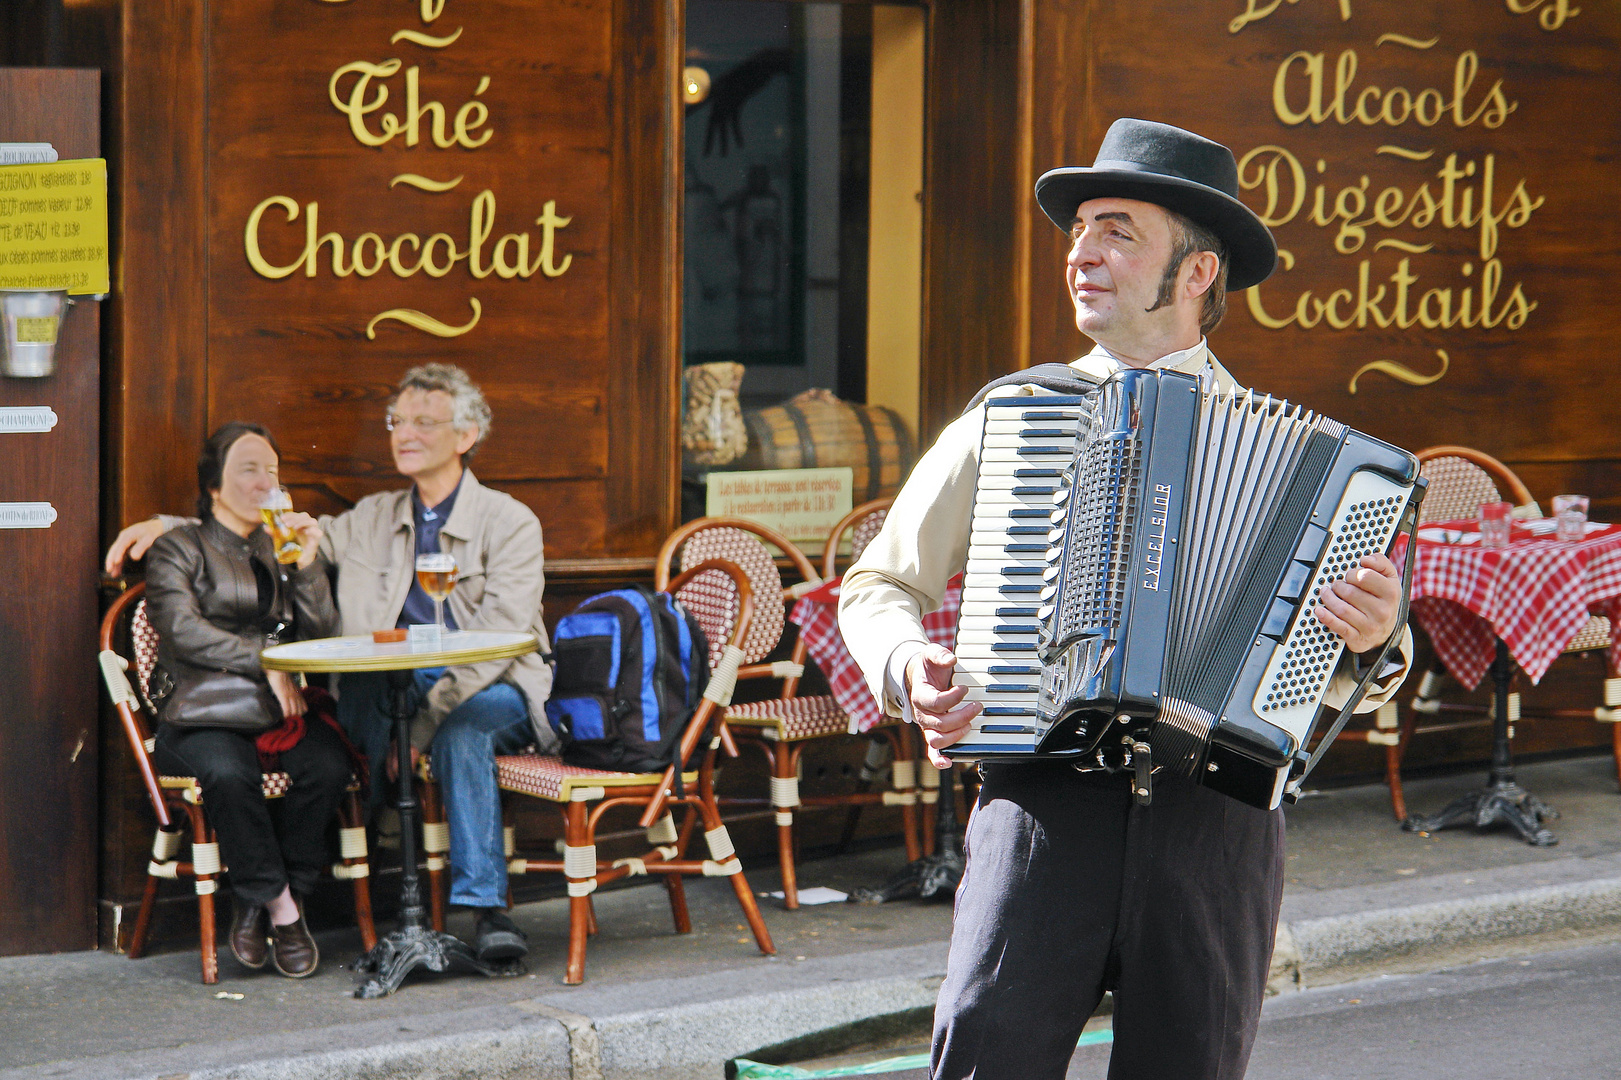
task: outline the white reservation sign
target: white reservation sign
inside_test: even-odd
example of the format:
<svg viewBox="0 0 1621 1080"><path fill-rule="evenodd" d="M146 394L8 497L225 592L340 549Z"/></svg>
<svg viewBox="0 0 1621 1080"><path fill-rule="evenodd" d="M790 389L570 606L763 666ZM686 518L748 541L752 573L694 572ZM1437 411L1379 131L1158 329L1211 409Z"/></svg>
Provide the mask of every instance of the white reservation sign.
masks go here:
<svg viewBox="0 0 1621 1080"><path fill-rule="evenodd" d="M28 407L0 407L0 433L10 432L17 433L50 432L59 420L51 406L30 406Z"/></svg>
<svg viewBox="0 0 1621 1080"><path fill-rule="evenodd" d="M845 467L739 472L712 472L708 474L706 513L710 516L742 517L769 526L796 542L823 542L831 528L852 509L853 469ZM815 543L813 550L819 552L821 543Z"/></svg>
<svg viewBox="0 0 1621 1080"><path fill-rule="evenodd" d="M49 502L10 502L0 504L0 529L47 528L57 520L57 512Z"/></svg>

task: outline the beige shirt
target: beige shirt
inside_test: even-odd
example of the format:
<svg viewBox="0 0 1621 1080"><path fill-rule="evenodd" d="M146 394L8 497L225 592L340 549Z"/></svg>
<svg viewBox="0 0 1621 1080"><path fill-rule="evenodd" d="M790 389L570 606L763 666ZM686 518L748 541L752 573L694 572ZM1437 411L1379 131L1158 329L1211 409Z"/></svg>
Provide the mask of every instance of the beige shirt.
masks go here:
<svg viewBox="0 0 1621 1080"><path fill-rule="evenodd" d="M842 636L885 713L910 719L910 702L904 690L904 667L928 642L921 623L922 614L940 608L947 584L966 564L983 420L982 407L953 421L918 463L898 495L881 531L846 575L841 590L839 621ZM1167 355L1148 366L1152 370L1173 370L1199 376L1208 388L1227 393L1242 389L1201 340L1196 347ZM1410 632L1403 630L1398 668L1386 671L1358 706L1357 712L1371 712L1397 692L1414 655ZM1346 655L1324 699L1329 708L1341 708L1355 688L1354 658ZM1069 365L1079 371L1102 379L1125 366L1100 346ZM1039 395L1051 392L1029 384L997 388L994 396Z"/></svg>
<svg viewBox="0 0 1621 1080"><path fill-rule="evenodd" d="M467 630L526 630L537 634L542 652L550 650L542 616L544 560L541 526L534 513L517 499L479 484L470 469L464 474L454 507L441 529L441 547L455 557L460 575L447 603L457 626ZM411 488L368 495L347 512L319 519L325 534L321 549L337 570L337 602L344 634L362 634L395 626L414 577L415 543ZM449 667L430 691L412 726L411 744L420 750L428 749L438 724L457 706L499 679L523 692L541 750L551 752L559 745L543 710L553 682L551 668L537 652L522 657Z"/></svg>

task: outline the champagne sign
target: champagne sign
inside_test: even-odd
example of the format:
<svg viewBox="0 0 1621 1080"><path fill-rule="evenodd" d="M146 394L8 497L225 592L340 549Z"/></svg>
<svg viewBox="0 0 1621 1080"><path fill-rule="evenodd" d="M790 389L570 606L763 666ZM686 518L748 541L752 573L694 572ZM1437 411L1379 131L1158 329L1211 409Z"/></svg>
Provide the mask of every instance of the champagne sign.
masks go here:
<svg viewBox="0 0 1621 1080"><path fill-rule="evenodd" d="M322 200L275 193L264 195L246 216L242 231L243 254L256 275L274 281L291 278L378 279L377 295L387 296L386 283L417 277L446 280L444 308L431 312L409 307L386 307L365 321L366 338L376 340L380 324L393 323L444 339L473 332L484 317L479 285L491 279L541 281L566 275L574 259L563 232L572 222L553 198L512 211L500 206L494 188L467 182L466 156L500 154L504 124L486 101L497 76L484 73L467 85L430 90L423 71L435 69L431 58L501 32L497 19L456 20L455 0L418 0L415 25L401 27L375 46L398 54L353 60L323 73L330 123L345 131L357 153L389 149L420 148L418 169L398 171L367 202L364 214L338 219L329 209L323 217ZM423 195L434 201L458 200L464 224L455 231L430 231L409 222ZM319 0L333 6L360 4L367 0Z"/></svg>
<svg viewBox="0 0 1621 1080"><path fill-rule="evenodd" d="M0 408L0 433L42 433L51 431L58 423L58 416L50 406L9 406Z"/></svg>

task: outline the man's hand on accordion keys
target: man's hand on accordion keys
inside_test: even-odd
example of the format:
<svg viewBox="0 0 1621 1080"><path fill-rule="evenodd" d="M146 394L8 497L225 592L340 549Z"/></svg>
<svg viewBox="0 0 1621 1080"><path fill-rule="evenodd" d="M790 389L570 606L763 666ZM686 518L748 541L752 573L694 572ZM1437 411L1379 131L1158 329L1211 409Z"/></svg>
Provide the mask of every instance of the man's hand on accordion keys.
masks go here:
<svg viewBox="0 0 1621 1080"><path fill-rule="evenodd" d="M983 708L978 702L963 702L968 687L951 685L957 660L951 650L940 644L929 644L910 659L906 666L906 690L912 706L913 718L923 733L929 759L939 770L949 768L951 763L940 751L959 741L970 732L971 721Z"/></svg>
<svg viewBox="0 0 1621 1080"><path fill-rule="evenodd" d="M1345 641L1348 650L1354 653L1364 653L1382 646L1395 631L1401 596L1401 578L1399 570L1389 558L1381 553L1362 556L1357 570L1321 591L1315 613L1321 622Z"/></svg>

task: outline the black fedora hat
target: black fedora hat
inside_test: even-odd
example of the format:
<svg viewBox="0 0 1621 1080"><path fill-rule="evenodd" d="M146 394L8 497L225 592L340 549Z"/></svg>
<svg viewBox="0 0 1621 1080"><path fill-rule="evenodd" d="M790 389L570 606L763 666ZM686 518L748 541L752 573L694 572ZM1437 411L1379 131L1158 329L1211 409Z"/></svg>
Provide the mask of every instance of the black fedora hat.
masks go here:
<svg viewBox="0 0 1621 1080"><path fill-rule="evenodd" d="M1034 186L1039 206L1058 227L1068 233L1080 203L1105 196L1150 202L1181 214L1214 231L1227 247L1229 289L1238 290L1260 283L1272 273L1276 263L1276 243L1269 229L1239 198L1236 159L1227 147L1175 126L1124 117L1110 125L1092 166L1053 169L1040 177Z"/></svg>

